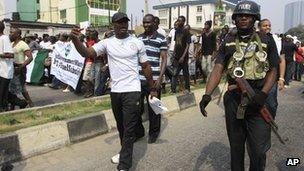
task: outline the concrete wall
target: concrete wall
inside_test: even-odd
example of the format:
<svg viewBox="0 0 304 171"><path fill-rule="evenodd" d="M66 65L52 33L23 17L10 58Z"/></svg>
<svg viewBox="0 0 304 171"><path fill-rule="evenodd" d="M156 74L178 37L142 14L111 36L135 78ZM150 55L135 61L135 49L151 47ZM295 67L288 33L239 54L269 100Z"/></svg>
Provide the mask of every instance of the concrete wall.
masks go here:
<svg viewBox="0 0 304 171"><path fill-rule="evenodd" d="M64 23L65 21L61 20L60 17L60 11L62 10L66 10L66 22L68 24L76 24L76 13L75 6L76 4L74 0L59 0L58 4L59 18L60 23Z"/></svg>
<svg viewBox="0 0 304 171"><path fill-rule="evenodd" d="M59 20L59 16L58 5L59 0L40 0L40 17L39 21L43 22L60 23L62 22Z"/></svg>

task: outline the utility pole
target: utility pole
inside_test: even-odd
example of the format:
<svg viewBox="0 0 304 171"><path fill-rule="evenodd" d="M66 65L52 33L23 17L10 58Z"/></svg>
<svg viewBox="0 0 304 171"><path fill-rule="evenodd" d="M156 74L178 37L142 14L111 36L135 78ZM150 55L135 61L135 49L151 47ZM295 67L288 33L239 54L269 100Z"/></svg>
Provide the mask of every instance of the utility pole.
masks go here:
<svg viewBox="0 0 304 171"><path fill-rule="evenodd" d="M110 27L111 20L110 17L111 19L110 14L110 0L108 0L108 26Z"/></svg>
<svg viewBox="0 0 304 171"><path fill-rule="evenodd" d="M148 0L145 0L145 9L144 13L145 15L149 13L149 11Z"/></svg>
<svg viewBox="0 0 304 171"><path fill-rule="evenodd" d="M131 30L133 30L133 14L131 14Z"/></svg>

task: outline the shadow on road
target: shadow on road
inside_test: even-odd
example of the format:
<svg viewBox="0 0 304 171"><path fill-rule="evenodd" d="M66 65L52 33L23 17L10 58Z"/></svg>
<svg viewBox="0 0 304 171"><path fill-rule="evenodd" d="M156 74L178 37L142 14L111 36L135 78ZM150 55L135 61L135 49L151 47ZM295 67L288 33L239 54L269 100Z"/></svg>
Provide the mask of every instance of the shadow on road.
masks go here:
<svg viewBox="0 0 304 171"><path fill-rule="evenodd" d="M225 171L230 170L230 164L229 166L230 158L230 148L225 145L219 142L213 142L206 146L202 149L200 156L197 159L197 160L193 169L193 171L197 171L202 170L201 166L206 165L210 166L213 170L220 171Z"/></svg>

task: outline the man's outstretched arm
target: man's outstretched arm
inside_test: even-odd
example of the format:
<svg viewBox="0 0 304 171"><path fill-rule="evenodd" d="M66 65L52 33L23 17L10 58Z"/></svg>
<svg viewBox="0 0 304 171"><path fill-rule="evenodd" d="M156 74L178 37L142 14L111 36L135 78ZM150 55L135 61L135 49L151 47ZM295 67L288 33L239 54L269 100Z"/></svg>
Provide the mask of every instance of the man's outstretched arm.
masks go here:
<svg viewBox="0 0 304 171"><path fill-rule="evenodd" d="M80 56L87 57L95 58L97 57L97 53L95 51L92 47L88 48L87 49L79 39L79 37L81 29L77 28L73 28L70 34L70 37L72 41L75 46L76 50L82 55Z"/></svg>

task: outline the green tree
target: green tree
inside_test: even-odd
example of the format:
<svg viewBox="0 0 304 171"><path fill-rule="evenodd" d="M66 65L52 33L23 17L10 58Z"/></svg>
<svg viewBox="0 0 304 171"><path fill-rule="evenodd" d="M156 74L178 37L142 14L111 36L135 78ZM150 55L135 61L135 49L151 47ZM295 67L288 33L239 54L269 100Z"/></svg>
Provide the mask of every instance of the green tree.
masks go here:
<svg viewBox="0 0 304 171"><path fill-rule="evenodd" d="M285 33L288 34L289 34L293 36L297 36L298 40L301 40L299 41L304 42L304 25L300 25L298 26L290 29Z"/></svg>

